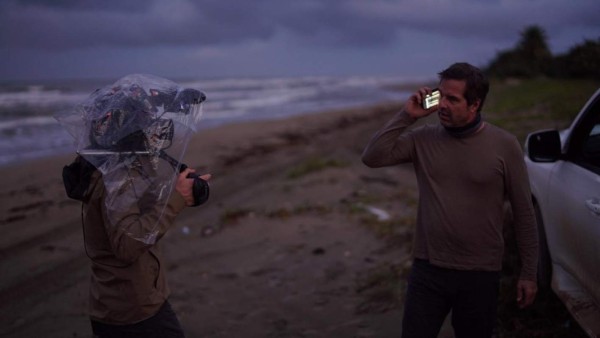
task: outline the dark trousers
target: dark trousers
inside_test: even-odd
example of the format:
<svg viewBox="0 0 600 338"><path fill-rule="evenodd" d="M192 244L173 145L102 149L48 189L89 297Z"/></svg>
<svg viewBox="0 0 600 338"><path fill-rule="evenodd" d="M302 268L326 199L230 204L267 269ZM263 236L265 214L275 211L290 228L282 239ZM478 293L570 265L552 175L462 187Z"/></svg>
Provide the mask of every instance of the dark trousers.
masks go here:
<svg viewBox="0 0 600 338"><path fill-rule="evenodd" d="M431 265L428 261L416 259L409 275L402 327L402 338L417 338L437 337L447 315L452 310L451 322L457 338L474 337L491 337L495 326L497 310L497 301L499 289L500 272L476 271L464 271L442 268Z"/></svg>
<svg viewBox="0 0 600 338"><path fill-rule="evenodd" d="M91 322L94 338L125 338L129 337L162 338L183 338L184 334L176 315L167 300L155 315L145 320L135 324L125 325L111 325L97 322L92 320Z"/></svg>

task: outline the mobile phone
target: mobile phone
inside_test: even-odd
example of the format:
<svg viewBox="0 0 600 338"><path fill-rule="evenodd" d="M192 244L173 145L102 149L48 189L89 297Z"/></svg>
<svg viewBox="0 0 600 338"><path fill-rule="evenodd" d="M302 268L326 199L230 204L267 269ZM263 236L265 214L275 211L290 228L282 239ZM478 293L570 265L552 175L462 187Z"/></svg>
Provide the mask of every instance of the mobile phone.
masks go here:
<svg viewBox="0 0 600 338"><path fill-rule="evenodd" d="M439 104L440 94L439 90L437 88L433 90L431 94L426 95L423 101L423 105L422 105L424 109L429 109Z"/></svg>

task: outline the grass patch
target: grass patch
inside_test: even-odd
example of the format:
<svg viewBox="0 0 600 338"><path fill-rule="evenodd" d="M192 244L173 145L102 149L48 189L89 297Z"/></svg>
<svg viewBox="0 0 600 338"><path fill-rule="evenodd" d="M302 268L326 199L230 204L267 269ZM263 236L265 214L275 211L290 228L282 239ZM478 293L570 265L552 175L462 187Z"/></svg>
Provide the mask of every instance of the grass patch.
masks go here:
<svg viewBox="0 0 600 338"><path fill-rule="evenodd" d="M362 211L366 210L364 205L375 204L386 199L385 196L380 195L370 194L365 190L360 189L353 191L351 195L347 197L340 199L340 204L352 207L356 211Z"/></svg>
<svg viewBox="0 0 600 338"><path fill-rule="evenodd" d="M395 309L401 308L406 287L406 280L410 267L406 264L397 264L383 263L369 270L364 275L357 277L355 291L363 296L363 301L356 307L356 312L361 314L368 313L383 313Z"/></svg>
<svg viewBox="0 0 600 338"><path fill-rule="evenodd" d="M378 220L376 216L370 214L360 218L360 222L376 234L379 238L390 238L399 234L408 235L411 239L413 234L408 234L405 229L414 225L415 221L415 217L412 215L410 215L400 218L391 219L386 221L382 221ZM412 233L412 228L410 232Z"/></svg>
<svg viewBox="0 0 600 338"><path fill-rule="evenodd" d="M287 177L290 179L296 179L311 173L324 170L330 168L339 168L346 167L350 164L344 161L333 159L328 159L321 157L312 157L307 159L295 167L288 171Z"/></svg>
<svg viewBox="0 0 600 338"><path fill-rule="evenodd" d="M492 81L488 100L485 104L486 110L502 115L510 114L515 112L530 111L539 112L543 118L572 120L590 97L600 86L600 81L544 79L535 79L531 80L509 81Z"/></svg>
<svg viewBox="0 0 600 338"><path fill-rule="evenodd" d="M221 214L220 218L221 224L231 224L236 223L240 220L239 219L243 218L247 216L253 212L252 210L244 209L227 209Z"/></svg>
<svg viewBox="0 0 600 338"><path fill-rule="evenodd" d="M569 126L571 122L594 92L600 87L600 81L582 80L536 79L529 80L514 80L504 81L492 80L490 90L484 108L484 118L494 124L505 129L517 136L520 141L524 142L527 135L536 130L549 128L556 129L563 129Z"/></svg>
<svg viewBox="0 0 600 338"><path fill-rule="evenodd" d="M403 204L410 208L414 208L415 209L415 211L418 206L418 194L412 189L402 189L394 193L391 197L392 199L396 199L402 201Z"/></svg>
<svg viewBox="0 0 600 338"><path fill-rule="evenodd" d="M269 211L265 214L269 218L273 218L286 219L298 215L310 213L315 213L319 215L323 215L331 213L333 211L332 207L326 205L318 204L310 204L307 203L290 208L284 207Z"/></svg>

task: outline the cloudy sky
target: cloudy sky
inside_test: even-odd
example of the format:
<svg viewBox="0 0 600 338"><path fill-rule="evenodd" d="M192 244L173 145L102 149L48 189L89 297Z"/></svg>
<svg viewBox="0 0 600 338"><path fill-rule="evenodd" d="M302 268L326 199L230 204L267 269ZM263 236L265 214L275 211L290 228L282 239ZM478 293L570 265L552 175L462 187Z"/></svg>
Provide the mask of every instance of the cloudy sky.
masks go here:
<svg viewBox="0 0 600 338"><path fill-rule="evenodd" d="M552 53L562 53L587 39L600 39L600 0L13 0L2 0L0 4L0 81L64 78L112 78L142 72L167 77L207 77L338 75L384 75L414 77L430 76L454 61L466 61L484 67L498 51L514 47L525 27L536 24L545 30Z"/></svg>

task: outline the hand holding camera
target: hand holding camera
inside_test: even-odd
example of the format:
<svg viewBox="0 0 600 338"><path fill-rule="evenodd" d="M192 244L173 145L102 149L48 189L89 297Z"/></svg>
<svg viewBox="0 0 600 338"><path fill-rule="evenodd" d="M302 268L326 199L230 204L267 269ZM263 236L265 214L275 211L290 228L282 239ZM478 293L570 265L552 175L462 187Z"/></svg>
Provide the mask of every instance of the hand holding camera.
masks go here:
<svg viewBox="0 0 600 338"><path fill-rule="evenodd" d="M199 175L195 174L195 170L188 168L185 164L181 164L180 169L180 175L177 181L176 189L183 197L185 199L188 206L198 206L205 203L208 199L210 194L210 187L208 181L211 177L211 174ZM188 180L193 179L192 185L190 187Z"/></svg>

